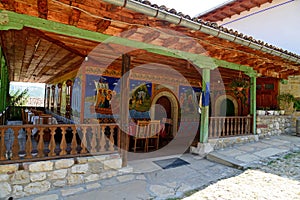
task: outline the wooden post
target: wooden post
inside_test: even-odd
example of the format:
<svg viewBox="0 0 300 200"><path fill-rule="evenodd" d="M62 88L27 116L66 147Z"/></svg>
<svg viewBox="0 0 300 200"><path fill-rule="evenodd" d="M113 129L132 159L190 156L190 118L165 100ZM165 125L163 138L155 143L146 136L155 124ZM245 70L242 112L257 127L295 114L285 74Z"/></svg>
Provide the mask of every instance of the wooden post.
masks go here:
<svg viewBox="0 0 300 200"><path fill-rule="evenodd" d="M202 105L201 114L200 133L200 143L207 143L208 141L209 120L209 113L210 95L210 69L204 68L203 67L202 80L202 87L203 91L202 92Z"/></svg>
<svg viewBox="0 0 300 200"><path fill-rule="evenodd" d="M127 166L127 152L129 149L129 139L127 131L128 131L128 126L129 106L129 91L130 89L129 84L129 80L130 60L130 56L126 54L122 54L122 72L120 92L121 93L120 104L120 114L119 112L120 118L121 138L120 143L121 141L121 147L122 165L123 167Z"/></svg>
<svg viewBox="0 0 300 200"><path fill-rule="evenodd" d="M250 113L253 117L252 130L253 134L256 134L256 76L254 75L250 75L251 79L250 82L251 80L250 89Z"/></svg>

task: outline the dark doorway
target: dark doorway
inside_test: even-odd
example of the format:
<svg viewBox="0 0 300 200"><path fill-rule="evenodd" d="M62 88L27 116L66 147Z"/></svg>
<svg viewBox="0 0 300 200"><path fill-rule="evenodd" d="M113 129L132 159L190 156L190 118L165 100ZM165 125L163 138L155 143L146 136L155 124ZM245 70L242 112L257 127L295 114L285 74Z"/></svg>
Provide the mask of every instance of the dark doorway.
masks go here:
<svg viewBox="0 0 300 200"><path fill-rule="evenodd" d="M221 108L221 116L235 116L234 107L234 106L233 102L229 99L225 98L227 99L224 99L222 100L220 108Z"/></svg>
<svg viewBox="0 0 300 200"><path fill-rule="evenodd" d="M161 119L166 118L171 119L171 103L169 99L167 97L163 96L161 97L157 100L156 104L160 105L161 106L156 106L155 113L155 119L159 120L163 120Z"/></svg>

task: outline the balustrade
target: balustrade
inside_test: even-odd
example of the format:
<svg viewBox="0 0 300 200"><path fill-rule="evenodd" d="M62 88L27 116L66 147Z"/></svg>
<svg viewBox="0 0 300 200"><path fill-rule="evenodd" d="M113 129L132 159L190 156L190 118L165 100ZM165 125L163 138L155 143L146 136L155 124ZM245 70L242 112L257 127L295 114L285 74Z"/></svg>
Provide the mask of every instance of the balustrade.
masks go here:
<svg viewBox="0 0 300 200"><path fill-rule="evenodd" d="M120 139L120 131L117 124L56 124L52 125L22 125L0 126L0 163L15 162L24 162L30 160L43 160L62 157L70 157L77 155L105 154L115 152L118 150L117 143ZM8 141L7 136L9 132L12 136ZM44 139L46 134L48 134L48 140ZM33 129L35 129L34 133L38 134L33 136Z"/></svg>
<svg viewBox="0 0 300 200"><path fill-rule="evenodd" d="M252 134L252 117L245 116L235 116L233 117L210 117L209 132L209 138L213 138L226 137L232 136L247 135Z"/></svg>

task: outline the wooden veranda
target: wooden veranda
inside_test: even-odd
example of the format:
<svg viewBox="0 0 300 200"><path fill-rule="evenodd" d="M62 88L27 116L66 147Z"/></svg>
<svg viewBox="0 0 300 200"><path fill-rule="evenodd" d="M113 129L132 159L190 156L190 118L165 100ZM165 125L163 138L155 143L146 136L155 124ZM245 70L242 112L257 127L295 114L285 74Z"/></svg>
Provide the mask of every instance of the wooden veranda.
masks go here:
<svg viewBox="0 0 300 200"><path fill-rule="evenodd" d="M20 156L18 152L20 148L17 134L20 129L26 130L27 138L25 145L24 159L47 159L70 156L81 156L91 153L107 153L119 151L123 158L123 165L127 165L126 151L129 145L126 131L129 123L130 81L141 81L151 86L150 105L154 104L153 99L164 96L170 101L170 117L173 123L173 134L181 126L182 121L187 121L180 112L183 107L180 103L180 90L187 86L202 92L201 119L196 117L200 137L195 139L202 143L207 142L208 138L233 136L247 134L255 134L256 126L256 77L270 77L280 80L299 73L300 56L296 55L226 28L188 16L163 6L159 7L147 1L122 0L84 1L60 0L23 1L13 0L0 2L1 76L1 84L5 83L0 95L2 102L6 102L9 81L46 83L46 92L45 111L69 120L69 124L47 125L1 126L1 134L0 161L6 161L4 139L7 128L14 130L15 138L12 152L12 160L19 160ZM101 114L102 109L91 100L95 95L90 88L95 79L103 76L108 80L112 80L108 89L115 83L119 84L119 99L113 108L117 108L118 119ZM248 99L244 104L235 97L230 85L233 78L239 76L249 82L250 86L245 92ZM229 95L235 102L235 116L221 116L216 101ZM45 128L49 129L51 137L47 144L40 138L35 149L33 148L30 134L34 128L40 129L39 134L43 133ZM93 114L100 124L92 124L88 114ZM60 129L61 140L55 140L56 129ZM32 158L32 150L37 150L37 158ZM82 136L80 141L75 138L79 131ZM8 105L3 103L0 108L4 111ZM65 138L67 131L72 137ZM109 132L105 131L107 127L111 127ZM90 113L85 112L92 109Z"/></svg>

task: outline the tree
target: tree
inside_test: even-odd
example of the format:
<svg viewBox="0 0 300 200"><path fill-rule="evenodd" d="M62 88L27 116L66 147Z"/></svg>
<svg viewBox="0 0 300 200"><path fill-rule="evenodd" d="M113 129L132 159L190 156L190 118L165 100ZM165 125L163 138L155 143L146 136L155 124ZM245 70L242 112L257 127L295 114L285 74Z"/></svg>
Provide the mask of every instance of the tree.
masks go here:
<svg viewBox="0 0 300 200"><path fill-rule="evenodd" d="M18 109L15 107L25 106L28 101L29 98L28 89L26 89L22 91L19 88L18 90L9 95L9 99L10 113L10 119L13 120L17 120L22 119L21 117L21 113L20 109Z"/></svg>

